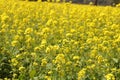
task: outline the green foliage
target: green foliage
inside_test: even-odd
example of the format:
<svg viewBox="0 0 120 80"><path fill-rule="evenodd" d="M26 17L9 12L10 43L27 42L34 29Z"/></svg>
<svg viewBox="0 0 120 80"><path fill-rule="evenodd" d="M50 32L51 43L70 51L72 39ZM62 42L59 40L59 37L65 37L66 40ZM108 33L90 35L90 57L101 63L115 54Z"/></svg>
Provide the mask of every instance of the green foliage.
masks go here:
<svg viewBox="0 0 120 80"><path fill-rule="evenodd" d="M10 62L9 62L11 58L9 53L5 50L1 48L0 51L0 78L3 78L1 79L6 78L12 78L12 68Z"/></svg>

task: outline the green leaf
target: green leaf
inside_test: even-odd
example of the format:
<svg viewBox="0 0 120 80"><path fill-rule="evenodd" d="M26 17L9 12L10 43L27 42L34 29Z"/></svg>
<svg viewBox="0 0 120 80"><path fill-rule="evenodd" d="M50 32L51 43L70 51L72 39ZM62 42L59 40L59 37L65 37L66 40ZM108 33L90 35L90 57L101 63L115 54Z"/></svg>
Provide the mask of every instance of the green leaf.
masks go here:
<svg viewBox="0 0 120 80"><path fill-rule="evenodd" d="M33 78L35 75L36 74L36 70L31 70L29 74L30 78Z"/></svg>
<svg viewBox="0 0 120 80"><path fill-rule="evenodd" d="M117 58L113 58L113 61L116 63L118 63L118 59Z"/></svg>

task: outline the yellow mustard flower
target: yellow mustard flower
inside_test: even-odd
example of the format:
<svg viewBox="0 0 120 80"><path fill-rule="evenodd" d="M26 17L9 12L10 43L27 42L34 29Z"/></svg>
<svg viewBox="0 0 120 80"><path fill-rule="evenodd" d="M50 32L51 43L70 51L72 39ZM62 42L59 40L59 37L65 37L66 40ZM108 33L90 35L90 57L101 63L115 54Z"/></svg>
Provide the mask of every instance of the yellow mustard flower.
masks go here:
<svg viewBox="0 0 120 80"><path fill-rule="evenodd" d="M115 80L115 76L111 73L110 73L106 75L105 76L106 80Z"/></svg>
<svg viewBox="0 0 120 80"><path fill-rule="evenodd" d="M85 76L86 72L86 69L84 68L78 72L78 80L82 80Z"/></svg>

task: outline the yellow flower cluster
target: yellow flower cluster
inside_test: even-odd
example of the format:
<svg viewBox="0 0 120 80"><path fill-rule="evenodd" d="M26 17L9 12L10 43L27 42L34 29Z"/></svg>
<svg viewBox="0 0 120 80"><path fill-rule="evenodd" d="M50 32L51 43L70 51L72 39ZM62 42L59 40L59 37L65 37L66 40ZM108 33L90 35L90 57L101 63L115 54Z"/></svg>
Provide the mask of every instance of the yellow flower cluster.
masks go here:
<svg viewBox="0 0 120 80"><path fill-rule="evenodd" d="M83 69L79 71L78 74L78 80L83 80L85 76L86 72L86 69Z"/></svg>
<svg viewBox="0 0 120 80"><path fill-rule="evenodd" d="M120 12L119 3L116 7L104 6L82 5L67 3L62 3L45 2L41 2L41 0L35 2L31 1L11 0L0 0L0 62L1 60L1 54L4 54L6 60L6 53L10 53L9 64L11 67L10 71L8 71L9 75L4 75L6 79L12 75L11 79L30 80L119 80L120 78L120 21ZM0 79L3 79L3 76L1 77L3 71L1 71L2 64L0 64ZM61 0L56 0L58 2Z"/></svg>
<svg viewBox="0 0 120 80"><path fill-rule="evenodd" d="M113 74L110 73L105 76L106 80L115 80L115 78Z"/></svg>

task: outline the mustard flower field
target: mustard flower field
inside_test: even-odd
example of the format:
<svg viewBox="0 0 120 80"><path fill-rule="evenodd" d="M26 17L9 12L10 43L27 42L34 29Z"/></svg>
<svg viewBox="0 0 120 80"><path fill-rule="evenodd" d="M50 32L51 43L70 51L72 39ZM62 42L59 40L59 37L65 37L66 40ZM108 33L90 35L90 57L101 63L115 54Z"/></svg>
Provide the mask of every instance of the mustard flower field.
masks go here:
<svg viewBox="0 0 120 80"><path fill-rule="evenodd" d="M120 80L120 9L119 5L115 7L105 6L82 5L67 3L63 3L43 2L39 1L35 2L24 1L12 0L0 0L0 80Z"/></svg>

